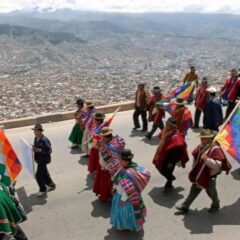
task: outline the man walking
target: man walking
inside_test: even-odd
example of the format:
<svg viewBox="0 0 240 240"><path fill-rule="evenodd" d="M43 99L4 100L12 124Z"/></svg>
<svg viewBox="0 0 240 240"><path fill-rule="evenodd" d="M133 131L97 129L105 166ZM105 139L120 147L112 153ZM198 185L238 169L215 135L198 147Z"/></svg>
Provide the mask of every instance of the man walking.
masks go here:
<svg viewBox="0 0 240 240"><path fill-rule="evenodd" d="M207 89L208 87L208 82L207 77L203 77L201 84L201 86L197 89L195 101L195 107L196 107L195 111L194 122L194 127L192 128L199 128L199 124L201 113L204 112L208 95Z"/></svg>
<svg viewBox="0 0 240 240"><path fill-rule="evenodd" d="M148 126L147 117L147 108L149 103L150 97L149 93L145 90L145 85L144 83L140 83L139 85L138 83L138 88L135 95L135 110L133 116L134 127L133 129L135 130L140 128L139 117L139 115L141 115L142 121L142 130L143 132L147 131Z"/></svg>
<svg viewBox="0 0 240 240"><path fill-rule="evenodd" d="M176 120L171 117L167 120L165 127L160 134L160 143L156 151L153 161L153 163L157 169L160 173L162 175L167 179L166 183L164 187L164 191L170 191L173 187L172 182L176 179L173 173L176 163L180 161L183 168L188 160L187 145L183 136L178 130Z"/></svg>
<svg viewBox="0 0 240 240"><path fill-rule="evenodd" d="M43 135L43 128L41 124L36 124L32 130L34 131L34 135L35 135L33 148L34 154L34 158L37 165L36 177L37 183L39 187L39 191L37 194L38 197L42 197L42 196L46 195L47 191L55 190L56 186L55 184L52 180L48 171L47 166L51 161L51 155L52 151L51 144L49 140L46 136Z"/></svg>
<svg viewBox="0 0 240 240"><path fill-rule="evenodd" d="M219 126L222 125L223 121L223 115L222 108L220 102L216 97L216 88L212 86L207 89L208 93L208 98L204 112L204 119L203 117L204 128L206 128L212 130L218 131Z"/></svg>
<svg viewBox="0 0 240 240"><path fill-rule="evenodd" d="M231 167L223 151L218 143L213 143L215 135L210 129L203 129L201 132L201 144L194 149L192 154L194 163L193 168L189 174L189 178L192 183L192 186L188 196L181 206L177 206L176 209L183 213L187 213L191 204L197 197L204 188L212 201L211 206L208 211L209 213L213 213L219 210L220 207L218 195L216 188L216 181L217 177L222 171L226 171L227 175Z"/></svg>

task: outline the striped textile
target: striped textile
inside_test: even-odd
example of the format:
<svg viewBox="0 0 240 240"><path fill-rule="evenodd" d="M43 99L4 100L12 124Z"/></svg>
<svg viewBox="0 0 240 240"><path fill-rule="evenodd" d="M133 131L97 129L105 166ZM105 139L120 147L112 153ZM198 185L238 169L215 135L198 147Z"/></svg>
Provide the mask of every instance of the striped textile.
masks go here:
<svg viewBox="0 0 240 240"><path fill-rule="evenodd" d="M100 153L103 159L107 164L106 168L107 168L111 175L112 176L121 168L120 163L120 154L122 150L123 150L125 146L125 142L124 139L118 136L114 136L111 141L110 143L102 145L100 148Z"/></svg>
<svg viewBox="0 0 240 240"><path fill-rule="evenodd" d="M141 192L145 187L149 181L150 177L150 174L148 170L142 167L132 167L127 169L122 169L115 175L114 179L117 184L120 184L126 193L134 209L134 212L138 225L141 226L144 224L146 215L146 209L143 201L141 196Z"/></svg>

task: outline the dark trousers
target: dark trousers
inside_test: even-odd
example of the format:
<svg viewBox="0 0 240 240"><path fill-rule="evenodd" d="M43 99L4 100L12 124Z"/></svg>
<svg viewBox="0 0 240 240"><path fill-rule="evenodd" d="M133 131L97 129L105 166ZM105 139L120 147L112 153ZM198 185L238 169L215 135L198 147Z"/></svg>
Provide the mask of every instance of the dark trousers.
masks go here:
<svg viewBox="0 0 240 240"><path fill-rule="evenodd" d="M219 206L219 202L218 195L216 188L216 178L212 178L210 182L208 188L207 187L206 192L211 199L212 199L212 207L217 207ZM196 184L192 184L190 192L188 196L182 205L186 208L189 208L193 201L195 200L202 190L202 189L196 186Z"/></svg>
<svg viewBox="0 0 240 240"><path fill-rule="evenodd" d="M226 110L225 121L231 113L234 108L236 104L236 102L229 101L228 104L228 106Z"/></svg>
<svg viewBox="0 0 240 240"><path fill-rule="evenodd" d="M152 137L154 133L155 133L158 128L162 130L164 128L164 124L162 120L161 121L159 124L153 123L152 128L150 132L148 134L149 137Z"/></svg>
<svg viewBox="0 0 240 240"><path fill-rule="evenodd" d="M197 128L199 127L199 123L201 114L201 110L197 108L196 107L194 118L194 127L198 127Z"/></svg>
<svg viewBox="0 0 240 240"><path fill-rule="evenodd" d="M143 126L141 127L145 130L147 130L148 125L147 118L147 111L141 110L139 107L135 107L135 110L133 116L134 127L136 128L140 128L139 117L139 115L141 115Z"/></svg>
<svg viewBox="0 0 240 240"><path fill-rule="evenodd" d="M39 164L37 165L36 178L37 182L40 190L38 191L45 192L47 190L46 186L50 186L54 187L55 185L51 178L47 168L47 164Z"/></svg>
<svg viewBox="0 0 240 240"><path fill-rule="evenodd" d="M170 161L164 161L162 171L161 169L161 173L167 180L167 184L171 185L174 180L176 179L174 175L173 176L173 172L175 168L176 164L179 161L177 160L172 160Z"/></svg>
<svg viewBox="0 0 240 240"><path fill-rule="evenodd" d="M14 237L15 240L28 240L28 239L22 229L21 229L19 225L17 225L16 229L17 227L17 232ZM0 233L0 240L3 240L4 238L4 234Z"/></svg>

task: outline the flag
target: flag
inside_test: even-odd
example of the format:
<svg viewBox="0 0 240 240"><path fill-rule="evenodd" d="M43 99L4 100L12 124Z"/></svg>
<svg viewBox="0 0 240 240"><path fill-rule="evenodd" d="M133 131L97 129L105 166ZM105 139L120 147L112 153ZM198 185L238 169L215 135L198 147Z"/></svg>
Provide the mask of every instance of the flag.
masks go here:
<svg viewBox="0 0 240 240"><path fill-rule="evenodd" d="M176 106L175 102L177 97L179 97L185 100L186 101L188 101L190 97L192 92L193 92L195 85L195 83L192 83L190 82L183 85L182 86L175 89L168 95L156 104L161 107L170 114L174 110Z"/></svg>
<svg viewBox="0 0 240 240"><path fill-rule="evenodd" d="M195 83L193 82L189 82L185 84L180 87L177 88L170 92L171 93L166 96L166 98L165 96L163 100L166 101L170 101L174 100L178 97L180 97L184 99L186 101L188 101L191 95L191 94L194 89Z"/></svg>
<svg viewBox="0 0 240 240"><path fill-rule="evenodd" d="M14 182L16 179L22 168L21 162L19 160L10 143L5 134L3 129L0 129L0 168L1 182L5 184L6 186L10 186L12 182Z"/></svg>
<svg viewBox="0 0 240 240"><path fill-rule="evenodd" d="M93 147L96 147L98 140L99 142L99 138L98 133L99 135L103 127L107 127L110 126L110 125L118 111L119 111L121 107L118 107L115 111L110 118L105 121L97 128L93 131L93 134L91 130L91 135L89 139L88 139L82 144L85 144L89 142L89 141L93 141L92 142ZM94 129L93 127L92 129Z"/></svg>
<svg viewBox="0 0 240 240"><path fill-rule="evenodd" d="M31 175L35 178L35 170L33 156L33 152L32 147L23 137L22 139L21 137L20 142L22 153L22 163L23 163L25 167Z"/></svg>
<svg viewBox="0 0 240 240"><path fill-rule="evenodd" d="M103 127L107 127L110 126L110 125L118 111L119 111L121 107L118 107L112 115L112 116L102 123L99 127L95 129L95 133L98 134L100 133Z"/></svg>
<svg viewBox="0 0 240 240"><path fill-rule="evenodd" d="M218 142L224 150L230 154L239 164L240 162L240 108L238 105L237 107L233 113L227 121L225 125L221 130L216 136L214 140Z"/></svg>

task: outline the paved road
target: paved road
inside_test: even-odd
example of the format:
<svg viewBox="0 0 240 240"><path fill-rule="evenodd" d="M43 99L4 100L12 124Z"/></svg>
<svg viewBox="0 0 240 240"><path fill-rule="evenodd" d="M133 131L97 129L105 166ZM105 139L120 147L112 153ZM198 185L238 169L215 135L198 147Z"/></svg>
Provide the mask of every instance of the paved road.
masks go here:
<svg viewBox="0 0 240 240"><path fill-rule="evenodd" d="M167 195L161 192L165 182L164 178L157 172L152 164L152 159L158 143L156 138L149 142L144 141L142 132L132 133L132 111L118 113L112 127L115 132L126 139L127 147L132 149L135 155L135 161L149 168L152 174L151 180L143 194L144 200L148 210L147 222L143 233L118 232L111 228L109 222L110 204L99 201L91 191L93 179L87 172L86 162L80 159L79 153L71 152L70 145L67 139L74 121L45 124L45 134L51 139L53 146L53 161L49 168L52 176L57 185L57 189L53 192L48 193L47 197L40 200L34 194L39 190L33 178L24 170L19 178L17 186L19 196L28 213L28 220L22 225L30 240L50 240L54 239L63 240L132 240L144 239L149 240L185 240L204 239L232 240L239 239L240 233L240 193L239 189L240 177L237 171L238 166L232 159L233 169L229 176L222 174L218 179L218 186L222 209L219 213L212 215L208 213L206 208L210 206L210 201L204 191L192 206L193 211L185 216L176 214L174 206L181 203L191 187L187 178L191 165L190 161L186 169L176 168L175 190ZM25 127L6 131L20 157L19 138L23 137L32 143L33 134L30 127ZM198 133L191 131L187 138L190 152L199 141Z"/></svg>

